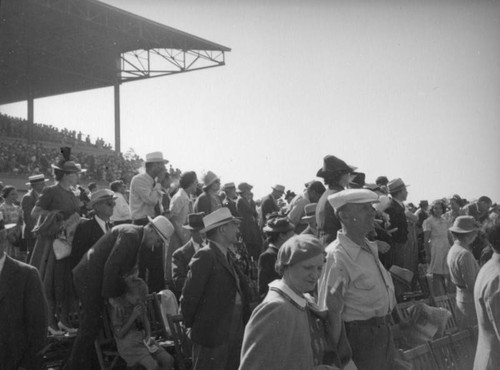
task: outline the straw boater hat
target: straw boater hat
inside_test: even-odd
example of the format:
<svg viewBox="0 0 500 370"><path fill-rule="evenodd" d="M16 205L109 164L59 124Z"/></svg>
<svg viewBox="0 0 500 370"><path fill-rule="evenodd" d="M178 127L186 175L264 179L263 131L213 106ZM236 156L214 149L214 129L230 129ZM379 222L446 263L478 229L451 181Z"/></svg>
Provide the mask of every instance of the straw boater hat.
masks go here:
<svg viewBox="0 0 500 370"><path fill-rule="evenodd" d="M304 208L304 215L301 219L301 220L306 221L308 221L316 217L315 215L316 213L317 203L309 203L311 204L307 204Z"/></svg>
<svg viewBox="0 0 500 370"><path fill-rule="evenodd" d="M468 233L479 230L479 226L477 222L474 218L473 216L460 216L455 219L454 224L448 229L452 232L457 233Z"/></svg>
<svg viewBox="0 0 500 370"><path fill-rule="evenodd" d="M406 184L405 184L401 178L397 178L395 179L390 181L387 186L388 189L390 194L393 194L399 191L404 189L406 187L411 186Z"/></svg>
<svg viewBox="0 0 500 370"><path fill-rule="evenodd" d="M93 207L95 204L106 201L111 200L117 199L117 197L114 193L114 192L108 189L100 189L91 194L89 205L89 207Z"/></svg>
<svg viewBox="0 0 500 370"><path fill-rule="evenodd" d="M202 181L204 185L203 186L203 190L206 190L211 185L218 180L220 180L220 179L216 174L211 171L207 171L206 173L202 175Z"/></svg>
<svg viewBox="0 0 500 370"><path fill-rule="evenodd" d="M332 155L326 155L323 160L323 167L318 170L316 176L324 178L328 173L335 173L344 171L349 173L354 171L358 168L347 164L342 160Z"/></svg>
<svg viewBox="0 0 500 370"><path fill-rule="evenodd" d="M152 163L161 162L165 163L165 164L169 162L168 160L164 159L163 154L162 152L158 151L159 152L154 152L146 154L146 158L145 163Z"/></svg>
<svg viewBox="0 0 500 370"><path fill-rule="evenodd" d="M205 233L211 230L223 225L231 222L235 222L239 223L241 219L233 216L232 215L227 207L222 207L208 215L203 217L203 221L204 227L200 232Z"/></svg>
<svg viewBox="0 0 500 370"><path fill-rule="evenodd" d="M45 178L44 174L36 174L38 175L33 175L28 177L28 179L29 181L24 184L26 185L32 185L38 183L51 181L49 179Z"/></svg>
<svg viewBox="0 0 500 370"><path fill-rule="evenodd" d="M379 196L375 192L365 189L347 189L328 196L328 200L332 207L337 211L345 205L348 204L354 204L379 203Z"/></svg>
<svg viewBox="0 0 500 370"><path fill-rule="evenodd" d="M203 218L204 214L204 212L200 212L198 213L194 213L188 214L187 223L182 227L189 230L198 231L204 228Z"/></svg>
<svg viewBox="0 0 500 370"><path fill-rule="evenodd" d="M167 243L169 239L174 232L174 228L171 222L165 217L160 215L154 218L148 217L149 223L162 239L165 243Z"/></svg>
<svg viewBox="0 0 500 370"><path fill-rule="evenodd" d="M234 182L230 182L225 184L224 184L222 188L222 190L230 189L232 188L236 188L235 184Z"/></svg>
<svg viewBox="0 0 500 370"><path fill-rule="evenodd" d="M71 159L71 147L61 147L61 153L63 157L57 164L53 164L50 166L54 169L67 173L81 173L86 172L86 169L82 169L80 164L76 163L75 161Z"/></svg>

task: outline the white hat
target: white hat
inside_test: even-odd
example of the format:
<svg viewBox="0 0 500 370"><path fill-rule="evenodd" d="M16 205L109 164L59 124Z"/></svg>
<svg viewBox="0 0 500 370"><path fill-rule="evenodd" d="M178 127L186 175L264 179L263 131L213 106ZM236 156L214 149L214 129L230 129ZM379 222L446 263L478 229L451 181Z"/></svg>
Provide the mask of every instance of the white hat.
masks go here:
<svg viewBox="0 0 500 370"><path fill-rule="evenodd" d="M203 187L204 191L206 189L215 182L220 179L215 173L211 171L208 171L202 175Z"/></svg>
<svg viewBox="0 0 500 370"><path fill-rule="evenodd" d="M161 152L154 152L146 154L146 163L150 163L159 162L168 163L169 161L163 158L163 153Z"/></svg>
<svg viewBox="0 0 500 370"><path fill-rule="evenodd" d="M148 219L153 228L163 240L167 244L168 240L174 232L174 228L171 222L165 217L160 215L154 218L148 217Z"/></svg>
<svg viewBox="0 0 500 370"><path fill-rule="evenodd" d="M276 190L276 191L284 193L285 191L285 187L282 185L277 184L273 186L272 185L272 189Z"/></svg>
<svg viewBox="0 0 500 370"><path fill-rule="evenodd" d="M100 202L110 200L118 198L117 197L114 192L108 189L100 189L91 194L90 199L89 206L91 207Z"/></svg>
<svg viewBox="0 0 500 370"><path fill-rule="evenodd" d="M233 222L240 222L240 218L233 217L230 211L227 207L222 207L204 217L203 218L203 222L205 227L200 232L204 233L208 231L228 223Z"/></svg>
<svg viewBox="0 0 500 370"><path fill-rule="evenodd" d="M328 196L328 200L331 205L336 211L345 205L350 203L353 204L378 203L379 196L372 191L365 189L347 189Z"/></svg>
<svg viewBox="0 0 500 370"><path fill-rule="evenodd" d="M50 181L49 179L45 178L45 175L43 174L36 174L38 175L33 175L28 177L28 181L29 180L25 185L29 185L41 182L46 182Z"/></svg>

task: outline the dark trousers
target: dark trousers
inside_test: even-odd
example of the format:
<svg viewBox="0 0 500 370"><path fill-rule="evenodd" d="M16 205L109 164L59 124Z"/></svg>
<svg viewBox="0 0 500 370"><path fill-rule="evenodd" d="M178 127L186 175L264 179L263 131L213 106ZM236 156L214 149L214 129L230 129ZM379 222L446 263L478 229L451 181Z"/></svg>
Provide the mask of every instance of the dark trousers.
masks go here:
<svg viewBox="0 0 500 370"><path fill-rule="evenodd" d="M89 286L85 280L74 277L74 283L81 305L79 320L80 321L78 333L72 348L71 354L66 369L85 370L94 368L92 359L95 358L94 342L98 335L102 324L103 298L101 297L100 290Z"/></svg>
<svg viewBox="0 0 500 370"><path fill-rule="evenodd" d="M346 322L345 324L347 337L352 350L352 359L359 370L389 370L394 368L395 348L391 330L389 324L373 325L359 324L356 322Z"/></svg>

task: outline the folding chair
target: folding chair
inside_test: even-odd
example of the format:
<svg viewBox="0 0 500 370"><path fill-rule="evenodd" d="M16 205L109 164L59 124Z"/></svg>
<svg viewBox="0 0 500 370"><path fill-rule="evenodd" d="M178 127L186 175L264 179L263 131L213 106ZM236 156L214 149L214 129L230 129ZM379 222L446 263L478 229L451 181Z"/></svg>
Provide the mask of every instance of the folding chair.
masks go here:
<svg viewBox="0 0 500 370"><path fill-rule="evenodd" d="M118 363L121 359L119 355L117 350L112 328L111 321L109 316L109 312L107 304L105 304L102 315L103 320L102 321L103 325L97 338L94 342L94 345L99 364L101 370L110 370L114 368Z"/></svg>
<svg viewBox="0 0 500 370"><path fill-rule="evenodd" d="M446 336L441 338L434 340L429 343L435 360L438 365L439 369L448 370L460 370L460 365L458 360L458 356L455 350L450 336Z"/></svg>
<svg viewBox="0 0 500 370"><path fill-rule="evenodd" d="M454 348L457 354L457 361L460 365L461 369L465 370L469 370L473 368L475 353L477 344L472 332L468 330L463 330L452 335L451 340Z"/></svg>
<svg viewBox="0 0 500 370"><path fill-rule="evenodd" d="M177 366L179 370L185 370L190 369L192 364L191 351L191 347L192 345L190 340L186 333L186 329L183 323L183 319L182 315L167 315L168 322L172 333L172 337L174 342L175 348L175 355Z"/></svg>
<svg viewBox="0 0 500 370"><path fill-rule="evenodd" d="M426 343L406 351L400 351L402 359L412 364L414 370L440 370L440 369L433 356L430 346Z"/></svg>
<svg viewBox="0 0 500 370"><path fill-rule="evenodd" d="M453 294L444 295L433 298L434 306L437 307L441 307L446 309L451 312L451 316L448 321L445 328L445 333L450 334L455 333L458 329L456 318L456 303L455 298Z"/></svg>

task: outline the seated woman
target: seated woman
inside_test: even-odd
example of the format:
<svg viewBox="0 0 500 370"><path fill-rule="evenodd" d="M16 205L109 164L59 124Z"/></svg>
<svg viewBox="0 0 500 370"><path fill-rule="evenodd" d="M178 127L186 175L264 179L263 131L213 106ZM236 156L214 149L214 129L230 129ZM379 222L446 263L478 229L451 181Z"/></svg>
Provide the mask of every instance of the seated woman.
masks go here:
<svg viewBox="0 0 500 370"><path fill-rule="evenodd" d="M126 361L128 366L136 366L138 363L148 370L168 370L173 368L173 358L151 338L150 325L146 313L145 300L148 293L148 286L143 280L137 277L130 277L126 279L126 291L120 299L123 303L124 313L120 315L116 309L112 308L111 315L111 320L113 325L113 329L118 351L121 357Z"/></svg>
<svg viewBox="0 0 500 370"><path fill-rule="evenodd" d="M273 281L269 286L269 290L263 302L256 307L245 329L241 355L240 370L259 369L285 370L336 369L333 363L340 366L350 360L350 351L340 318L342 303L339 292L343 289L340 283L329 292L327 300L328 311L320 311L307 293L313 290L321 273L325 257L323 248L318 239L311 235L303 234L290 238L279 250L275 269L282 275L282 279Z"/></svg>
<svg viewBox="0 0 500 370"><path fill-rule="evenodd" d="M454 239L454 243L447 255L447 261L450 272L451 280L456 287L457 321L459 329L463 329L477 325L477 320L474 301L474 287L477 275L479 271L479 266L472 253L472 249L471 245L477 236L478 232L478 226L475 220L472 216L458 216L450 230Z"/></svg>

